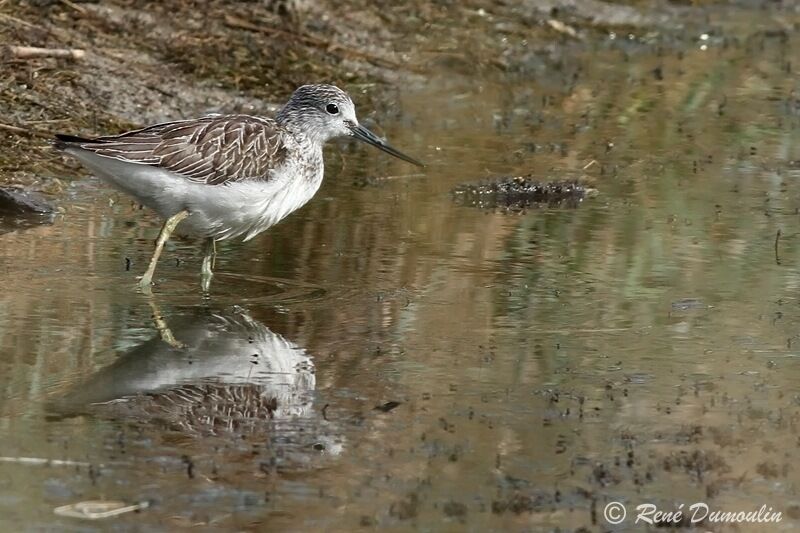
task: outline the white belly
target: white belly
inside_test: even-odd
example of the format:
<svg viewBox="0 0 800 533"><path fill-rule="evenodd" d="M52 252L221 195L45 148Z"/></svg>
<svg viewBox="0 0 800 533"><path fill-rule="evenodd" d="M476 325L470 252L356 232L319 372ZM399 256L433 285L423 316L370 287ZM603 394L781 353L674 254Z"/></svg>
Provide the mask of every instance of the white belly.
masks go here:
<svg viewBox="0 0 800 533"><path fill-rule="evenodd" d="M304 178L276 179L267 182L259 181L234 182L228 185L213 186L191 183L183 195L185 208L191 213L183 223L185 232L206 237L213 237L220 240L243 236L246 241L272 226L309 201L317 191L321 183L321 177L312 181Z"/></svg>
<svg viewBox="0 0 800 533"><path fill-rule="evenodd" d="M207 185L192 181L168 171L151 166L125 162L96 155L87 151L70 149L69 153L77 158L101 178L120 190L132 196L140 203L154 210L163 218L168 218L185 209L191 213L175 230L180 234L201 237L212 237L219 240L241 236L248 240L272 226L309 201L320 187L323 174L321 165L313 178L298 177L293 169L288 169L264 181L250 180L222 185Z"/></svg>

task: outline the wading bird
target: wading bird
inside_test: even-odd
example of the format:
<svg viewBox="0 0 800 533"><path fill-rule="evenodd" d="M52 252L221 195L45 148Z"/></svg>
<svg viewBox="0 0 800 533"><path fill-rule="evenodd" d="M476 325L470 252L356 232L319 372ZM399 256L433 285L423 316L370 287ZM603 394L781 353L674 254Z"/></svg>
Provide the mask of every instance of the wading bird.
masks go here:
<svg viewBox="0 0 800 533"><path fill-rule="evenodd" d="M414 165L423 166L420 162L400 152L358 123L352 99L346 92L332 85L305 85L298 88L274 119L245 115L217 115L158 124L117 135L92 138L56 135L55 146L78 160L99 177L158 213L165 220L148 267L140 281L141 289L149 292L156 266L164 245L173 232L204 239L204 255L202 263L202 288L207 291L210 285L216 241L238 237L248 240L272 226L309 201L320 187L324 172L322 147L327 141L337 137L353 137Z"/></svg>

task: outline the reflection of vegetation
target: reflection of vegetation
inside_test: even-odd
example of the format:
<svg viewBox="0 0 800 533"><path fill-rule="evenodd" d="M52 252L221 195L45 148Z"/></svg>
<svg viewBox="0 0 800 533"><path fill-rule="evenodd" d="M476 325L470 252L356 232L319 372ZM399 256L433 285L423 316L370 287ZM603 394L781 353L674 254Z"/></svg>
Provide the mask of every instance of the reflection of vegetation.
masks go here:
<svg viewBox="0 0 800 533"><path fill-rule="evenodd" d="M768 253L776 227L770 215L793 212L790 183L778 191L772 184L776 176L759 171L757 167L787 168L791 157L784 147L796 144L789 117L776 119L780 109L774 94L790 95L791 82L784 77L782 59L787 53L785 40L765 37L763 54L757 64L749 60L749 50L735 47L688 51L684 54L640 57L623 68L615 68L620 55L608 51L586 63L558 65L560 70L582 72L568 95L549 96L547 106L531 108L531 98L516 100L508 93L495 95L483 88L481 107L494 113L510 146L506 153L531 141L513 134L537 116L533 133L538 144L566 143L568 154L537 149L532 157L535 170L556 169L566 174L597 158L593 181L601 196L571 213L533 212L510 233L507 224L485 225L477 242L492 241L488 231L500 229L506 250L495 252L496 316L511 316L514 323L534 324L560 317L565 324L577 322L593 328L608 320L618 320L620 325L649 325L664 315L653 310L672 298L699 293L713 303L731 292L747 300L777 281L760 274L759 262L772 256ZM452 227L463 230L473 217L464 215ZM788 241L785 252L797 255L797 248ZM527 84L510 94L528 94ZM480 153L492 158L501 155L488 150ZM462 138L462 144L473 146L476 141ZM463 113L455 104L447 112ZM452 144L457 144L450 130L446 133ZM764 159L780 151L780 159ZM585 303L564 306L574 299ZM418 215L428 222L434 215ZM652 74L658 66L660 80Z"/></svg>

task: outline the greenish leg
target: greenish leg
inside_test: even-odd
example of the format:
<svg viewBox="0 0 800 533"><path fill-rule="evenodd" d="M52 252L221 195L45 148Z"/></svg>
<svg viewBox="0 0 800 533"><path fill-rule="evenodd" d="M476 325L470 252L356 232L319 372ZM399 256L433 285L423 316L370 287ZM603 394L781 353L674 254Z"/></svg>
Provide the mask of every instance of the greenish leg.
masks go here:
<svg viewBox="0 0 800 533"><path fill-rule="evenodd" d="M216 255L216 247L214 238L206 238L204 245L204 255L202 263L202 268L201 287L204 292L208 292L210 287L211 280L213 276L213 271Z"/></svg>
<svg viewBox="0 0 800 533"><path fill-rule="evenodd" d="M138 283L143 292L150 292L150 288L157 263L165 244L180 222L189 216L189 211L183 210L166 220L163 226L156 242L156 246L148 267L146 271Z"/></svg>

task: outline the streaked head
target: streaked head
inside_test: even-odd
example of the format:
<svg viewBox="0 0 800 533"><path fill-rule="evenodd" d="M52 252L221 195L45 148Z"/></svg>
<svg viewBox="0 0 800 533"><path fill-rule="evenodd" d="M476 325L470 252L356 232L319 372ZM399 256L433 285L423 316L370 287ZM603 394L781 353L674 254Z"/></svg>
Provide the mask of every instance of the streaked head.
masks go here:
<svg viewBox="0 0 800 533"><path fill-rule="evenodd" d="M275 118L284 126L293 129L296 133L305 135L316 142L323 143L337 137L349 136L372 145L394 156L416 165L423 166L420 162L398 151L357 122L353 101L347 93L335 86L321 84L319 85L304 85L295 90L288 102Z"/></svg>

